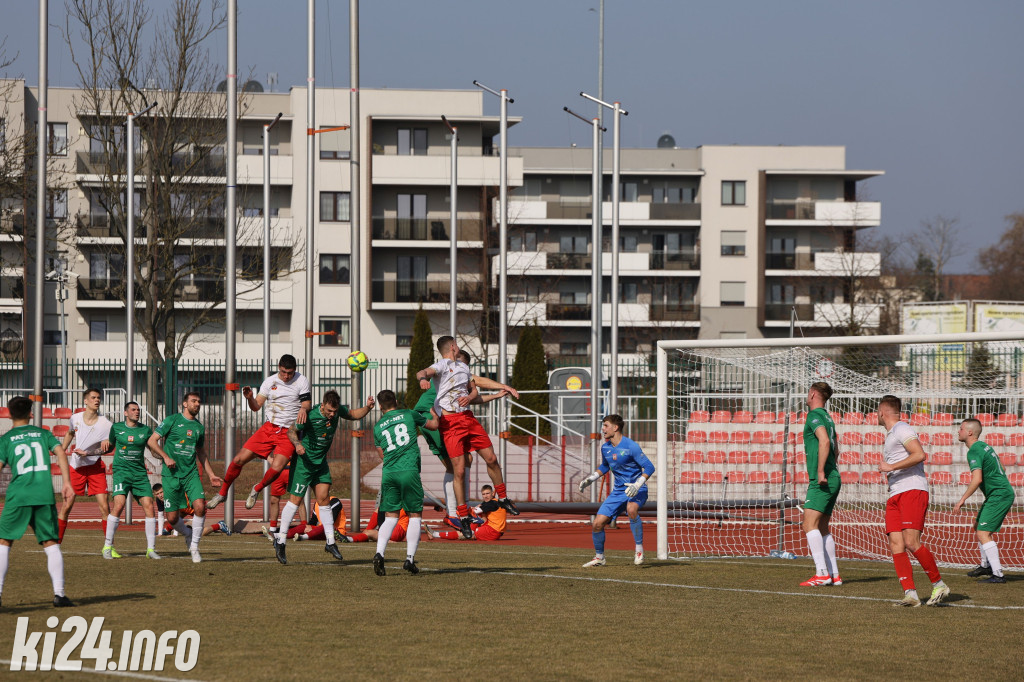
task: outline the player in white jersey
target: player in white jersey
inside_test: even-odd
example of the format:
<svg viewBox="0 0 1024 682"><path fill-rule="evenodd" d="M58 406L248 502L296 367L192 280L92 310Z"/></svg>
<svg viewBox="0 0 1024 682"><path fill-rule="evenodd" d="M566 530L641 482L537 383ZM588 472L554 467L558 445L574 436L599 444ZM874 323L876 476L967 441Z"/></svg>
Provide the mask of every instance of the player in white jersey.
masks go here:
<svg viewBox="0 0 1024 682"><path fill-rule="evenodd" d="M308 379L296 371L297 363L293 355L285 354L279 361L278 372L265 380L255 397L250 386L243 387L243 395L252 411L257 412L267 403L266 416L267 420L260 429L249 438L228 466L220 490L207 504L207 508L214 508L224 500L228 493L228 488L241 472L244 465L256 457L264 459L274 456L263 479L252 488L246 501L246 508L250 509L255 505L258 494L275 480L287 465L295 451L294 446L287 437L288 428L295 424L304 424L311 408L311 386Z"/></svg>
<svg viewBox="0 0 1024 682"><path fill-rule="evenodd" d="M929 500L928 485L924 470L925 454L917 434L909 424L902 420L902 402L897 396L887 395L881 399L878 409L878 422L887 429L884 447L884 457L878 469L886 474L889 492L885 518L885 527L897 574L905 593L903 598L897 605L915 607L922 605L915 588L912 565L907 552L913 554L927 574L934 587L927 605L939 604L950 592L941 577L935 560L930 551L921 541Z"/></svg>
<svg viewBox="0 0 1024 682"><path fill-rule="evenodd" d="M75 449L68 454L71 482L75 495L93 495L98 503L105 535L109 510L106 471L100 456L112 450L109 438L112 423L99 413L102 391L90 387L83 394L84 411L72 415L68 432L63 439L61 446L66 452L71 442L75 441ZM58 542L62 541L75 500L73 496L63 504L58 514Z"/></svg>
<svg viewBox="0 0 1024 682"><path fill-rule="evenodd" d="M439 430L452 465L458 514L463 535L468 538L473 537L465 495L464 479L466 454L475 449L486 463L488 474L494 486L496 500L511 514L518 515L519 511L507 495L502 472L489 437L468 407L479 394L468 365L457 360L459 349L456 340L451 336L443 336L437 340L437 347L442 359L431 366L418 372L416 377L422 382L432 378L437 388L434 410L439 415ZM509 386L491 381L485 388L492 387L518 397L518 393Z"/></svg>

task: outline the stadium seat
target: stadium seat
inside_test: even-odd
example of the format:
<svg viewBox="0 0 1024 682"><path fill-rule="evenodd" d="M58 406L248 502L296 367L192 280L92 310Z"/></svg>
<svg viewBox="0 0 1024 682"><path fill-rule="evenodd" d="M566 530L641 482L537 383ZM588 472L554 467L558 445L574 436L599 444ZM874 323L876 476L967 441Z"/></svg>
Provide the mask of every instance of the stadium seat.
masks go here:
<svg viewBox="0 0 1024 682"><path fill-rule="evenodd" d="M713 431L708 434L708 443L729 443L729 434L724 431Z"/></svg>
<svg viewBox="0 0 1024 682"><path fill-rule="evenodd" d="M776 417L776 413L771 411L759 411L755 418L755 423L760 424L771 424L775 422Z"/></svg>
<svg viewBox="0 0 1024 682"><path fill-rule="evenodd" d="M802 412L790 412L788 415L790 424L801 424L805 421L806 413ZM778 424L784 424L786 420L787 414L786 412L779 412L775 422Z"/></svg>
<svg viewBox="0 0 1024 682"><path fill-rule="evenodd" d="M995 422L995 415L991 413L981 413L974 416L981 422L982 426L986 427L993 426ZM952 424L952 419L949 423Z"/></svg>
<svg viewBox="0 0 1024 682"><path fill-rule="evenodd" d="M70 419L73 413L71 408L61 407L55 409L54 413L56 418L61 419Z"/></svg>
<svg viewBox="0 0 1024 682"><path fill-rule="evenodd" d="M1018 422L1018 417L1014 414L1003 413L997 416L996 425L1000 427L1009 428L1017 426Z"/></svg>
<svg viewBox="0 0 1024 682"><path fill-rule="evenodd" d="M1008 479L1009 483L1013 486L1018 487L1024 486L1024 473L1019 472L1016 472L1008 474Z"/></svg>
<svg viewBox="0 0 1024 682"><path fill-rule="evenodd" d="M49 425L43 424L41 428L45 430L51 430L51 428Z"/></svg>
<svg viewBox="0 0 1024 682"><path fill-rule="evenodd" d="M753 415L750 411L741 410L734 413L732 417L732 423L739 424L747 424L752 423L753 419Z"/></svg>
<svg viewBox="0 0 1024 682"><path fill-rule="evenodd" d="M716 464L720 464L726 462L727 455L725 451L721 450L712 450L707 453L705 460L707 463Z"/></svg>
<svg viewBox="0 0 1024 682"><path fill-rule="evenodd" d="M862 474L861 479L861 484L881 484L885 482L885 477L880 471L869 471Z"/></svg>
<svg viewBox="0 0 1024 682"><path fill-rule="evenodd" d="M1005 445L1011 447L1020 447L1024 446L1024 433L1010 433L1007 438Z"/></svg>
<svg viewBox="0 0 1024 682"><path fill-rule="evenodd" d="M708 423L710 420L710 413L707 411L695 411L690 413L689 419L690 423Z"/></svg>
<svg viewBox="0 0 1024 682"><path fill-rule="evenodd" d="M924 446L928 446L930 442L931 438L928 433L919 433L918 436L919 442Z"/></svg>
<svg viewBox="0 0 1024 682"><path fill-rule="evenodd" d="M858 412L848 412L843 415L841 422L844 425L864 425L864 415Z"/></svg>
<svg viewBox="0 0 1024 682"><path fill-rule="evenodd" d="M877 412L869 412L864 414L864 421L865 425L874 426L878 424L878 417Z"/></svg>
<svg viewBox="0 0 1024 682"><path fill-rule="evenodd" d="M864 454L864 464L869 465L876 465L880 464L883 458L883 454L878 451L869 451Z"/></svg>
<svg viewBox="0 0 1024 682"><path fill-rule="evenodd" d="M840 423L842 418L842 414L838 412L830 411L829 415L833 422L836 424Z"/></svg>
<svg viewBox="0 0 1024 682"><path fill-rule="evenodd" d="M685 463L699 463L703 462L704 458L702 452L698 450L688 450L683 454L682 461Z"/></svg>
<svg viewBox="0 0 1024 682"><path fill-rule="evenodd" d="M959 476L959 481L960 485L970 485L972 478L972 471L967 471L965 472L961 472Z"/></svg>
<svg viewBox="0 0 1024 682"><path fill-rule="evenodd" d="M1006 436L1001 433L989 433L984 435L984 441L989 445L993 447L1003 447L1006 443Z"/></svg>
<svg viewBox="0 0 1024 682"><path fill-rule="evenodd" d="M762 450L754 451L749 454L749 462L752 464L765 464L771 462L771 455L768 451Z"/></svg>
<svg viewBox="0 0 1024 682"><path fill-rule="evenodd" d="M0 407L0 418L9 419L10 419L10 413L8 408L4 406L5 407Z"/></svg>
<svg viewBox="0 0 1024 682"><path fill-rule="evenodd" d="M762 471L754 471L750 473L748 478L748 482L752 484L763 484L768 483L769 479L769 473Z"/></svg>
<svg viewBox="0 0 1024 682"><path fill-rule="evenodd" d="M796 474L796 483L800 485L806 485L809 481L809 477L807 471L798 471Z"/></svg>
<svg viewBox="0 0 1024 682"><path fill-rule="evenodd" d="M729 442L735 444L749 444L751 441L751 434L747 431L735 431L730 434Z"/></svg>
<svg viewBox="0 0 1024 682"><path fill-rule="evenodd" d="M954 422L954 416L952 413L944 412L937 412L932 417L931 423L935 426L951 426Z"/></svg>
<svg viewBox="0 0 1024 682"><path fill-rule="evenodd" d="M85 408L84 407L81 407L74 409L73 414L77 414L80 413L85 412Z"/></svg>
<svg viewBox="0 0 1024 682"><path fill-rule="evenodd" d="M912 426L927 426L931 424L931 420L928 415L924 414L916 413L912 414L908 423Z"/></svg>
<svg viewBox="0 0 1024 682"><path fill-rule="evenodd" d="M710 419L711 423L729 423L732 417L730 412L725 410L720 410L713 412Z"/></svg>
<svg viewBox="0 0 1024 682"><path fill-rule="evenodd" d="M885 437L883 433L876 431L872 431L863 435L863 445L883 445L884 443Z"/></svg>
<svg viewBox="0 0 1024 682"><path fill-rule="evenodd" d="M1000 461L1004 468L1014 466L1017 464L1017 458L1016 454L1004 452L999 454Z"/></svg>
<svg viewBox="0 0 1024 682"><path fill-rule="evenodd" d="M953 434L946 432L934 434L931 440L931 444L935 446L950 446L954 445Z"/></svg>
<svg viewBox="0 0 1024 682"><path fill-rule="evenodd" d="M784 472L780 471L771 471L770 474L770 482L773 484L779 484L783 483L783 478ZM793 475L789 472L785 472L785 482L790 484L793 480Z"/></svg>
<svg viewBox="0 0 1024 682"><path fill-rule="evenodd" d="M934 466L948 466L953 464L953 456L951 452L943 451L939 451L931 454L928 458L927 463Z"/></svg>
<svg viewBox="0 0 1024 682"><path fill-rule="evenodd" d="M910 418L910 414L906 412L902 412L901 415L901 421L907 422L909 423Z"/></svg>
<svg viewBox="0 0 1024 682"><path fill-rule="evenodd" d="M848 465L859 465L862 461L862 456L859 452L853 451L844 451L839 454L838 460L839 464Z"/></svg>
<svg viewBox="0 0 1024 682"><path fill-rule="evenodd" d="M743 484L746 480L746 474L742 471L735 470L733 471L729 471L726 475L730 483L737 484Z"/></svg>
<svg viewBox="0 0 1024 682"><path fill-rule="evenodd" d="M61 473L59 466L59 464L53 463L51 465L51 474L54 475L60 475Z"/></svg>
<svg viewBox="0 0 1024 682"><path fill-rule="evenodd" d="M727 462L731 464L747 464L750 460L749 452L743 451L735 450L729 452L727 456Z"/></svg>
<svg viewBox="0 0 1024 682"><path fill-rule="evenodd" d="M55 425L52 430L54 436L60 439L67 435L69 431L69 426L65 425Z"/></svg>
<svg viewBox="0 0 1024 682"><path fill-rule="evenodd" d="M712 483L710 484L722 483L723 479L723 474L719 471L709 471L704 473L702 479L702 483Z"/></svg>
<svg viewBox="0 0 1024 682"><path fill-rule="evenodd" d="M930 483L934 485L951 485L953 482L952 474L948 471L936 471L929 474L928 478Z"/></svg>
<svg viewBox="0 0 1024 682"><path fill-rule="evenodd" d="M753 432L751 442L757 444L767 444L771 443L773 437L771 432L762 430Z"/></svg>
<svg viewBox="0 0 1024 682"><path fill-rule="evenodd" d="M679 483L684 484L692 484L699 483L701 479L701 475L700 472L694 471L685 471L681 473Z"/></svg>
<svg viewBox="0 0 1024 682"><path fill-rule="evenodd" d="M776 444L783 444L784 441L790 444L796 444L796 434L791 431L788 435L788 439L786 438L786 434L781 431L775 434L774 433L773 442Z"/></svg>
<svg viewBox="0 0 1024 682"><path fill-rule="evenodd" d="M53 410L49 407L42 407L42 418L46 419L50 419L54 418Z"/></svg>
<svg viewBox="0 0 1024 682"><path fill-rule="evenodd" d="M844 471L840 473L842 485L858 484L860 482L861 478L859 473L852 471Z"/></svg>
<svg viewBox="0 0 1024 682"><path fill-rule="evenodd" d="M691 443L706 443L708 440L706 432L701 430L692 430L687 432L686 438L686 442Z"/></svg>
<svg viewBox="0 0 1024 682"><path fill-rule="evenodd" d="M844 445L861 445L863 442L863 436L858 432L852 432L849 431L842 433L839 439L839 444Z"/></svg>

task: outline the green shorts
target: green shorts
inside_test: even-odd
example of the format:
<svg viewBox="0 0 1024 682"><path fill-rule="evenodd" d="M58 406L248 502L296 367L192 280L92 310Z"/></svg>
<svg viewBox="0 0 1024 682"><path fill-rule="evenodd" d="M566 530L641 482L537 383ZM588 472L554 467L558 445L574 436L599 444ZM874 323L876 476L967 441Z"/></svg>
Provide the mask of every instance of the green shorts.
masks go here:
<svg viewBox="0 0 1024 682"><path fill-rule="evenodd" d="M379 508L381 512L397 512L403 509L409 514L422 513L424 494L419 470L404 470L400 471L383 471L381 486L381 500Z"/></svg>
<svg viewBox="0 0 1024 682"><path fill-rule="evenodd" d="M20 539L24 534L28 526L31 526L39 543L58 540L58 516L55 504L39 505L21 506L5 505L0 516L0 539L12 541Z"/></svg>
<svg viewBox="0 0 1024 682"><path fill-rule="evenodd" d="M311 462L306 456L298 455L295 460L294 469L290 475L289 482L289 491L291 495L302 497L310 487L323 483L330 484L332 480L329 465L326 459L318 464Z"/></svg>
<svg viewBox="0 0 1024 682"><path fill-rule="evenodd" d="M445 447L440 432L437 430L424 429L419 429L426 441L430 451L444 462L450 460ZM428 413L428 419L430 418Z"/></svg>
<svg viewBox="0 0 1024 682"><path fill-rule="evenodd" d="M197 470L191 469L186 476L180 477L173 475L162 475L165 509L169 512L180 510L194 504L197 499L205 499L205 493Z"/></svg>
<svg viewBox="0 0 1024 682"><path fill-rule="evenodd" d="M146 497L153 497L152 487L144 466L138 467L121 465L113 470L111 494L115 496L133 494L136 499Z"/></svg>
<svg viewBox="0 0 1024 682"><path fill-rule="evenodd" d="M992 533L999 532L1004 519L1010 510L1016 498L1013 494L1004 494L995 494L990 497L986 498L978 513L975 524L975 529Z"/></svg>
<svg viewBox="0 0 1024 682"><path fill-rule="evenodd" d="M841 479L838 471L833 471L827 476L828 484L820 485L815 481L809 483L804 508L820 512L824 515L830 515L837 501L841 487Z"/></svg>

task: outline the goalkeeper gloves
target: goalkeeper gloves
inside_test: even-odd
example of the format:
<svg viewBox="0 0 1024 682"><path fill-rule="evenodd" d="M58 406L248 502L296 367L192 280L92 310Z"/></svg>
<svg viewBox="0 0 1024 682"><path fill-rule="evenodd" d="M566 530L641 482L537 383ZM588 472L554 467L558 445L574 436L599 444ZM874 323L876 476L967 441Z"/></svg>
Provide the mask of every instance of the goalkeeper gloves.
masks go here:
<svg viewBox="0 0 1024 682"><path fill-rule="evenodd" d="M582 492L601 477L601 473L598 471L593 471L589 476L579 482L579 491Z"/></svg>
<svg viewBox="0 0 1024 682"><path fill-rule="evenodd" d="M626 496L631 498L636 496L640 490L646 483L647 479L642 476L626 487L625 492Z"/></svg>

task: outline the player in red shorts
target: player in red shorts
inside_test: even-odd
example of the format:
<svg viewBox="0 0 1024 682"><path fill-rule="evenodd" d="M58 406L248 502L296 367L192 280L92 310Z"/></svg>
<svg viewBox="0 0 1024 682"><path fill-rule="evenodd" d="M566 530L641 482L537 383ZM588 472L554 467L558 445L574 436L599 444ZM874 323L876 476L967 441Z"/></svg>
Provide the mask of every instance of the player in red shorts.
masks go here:
<svg viewBox="0 0 1024 682"><path fill-rule="evenodd" d="M462 534L468 539L473 536L464 491L465 454L475 450L485 462L499 503L510 513L517 516L519 511L507 495L502 473L489 436L468 408L477 392L468 366L457 360L459 350L456 340L451 336L443 336L437 340L437 347L442 359L430 367L419 371L416 376L421 381L433 378L437 388L434 410L439 416L439 430L452 465L455 482L455 493ZM495 387L518 397L518 393L509 386L495 383Z"/></svg>
<svg viewBox="0 0 1024 682"><path fill-rule="evenodd" d="M907 552L914 554L934 586L927 605L937 605L951 592L942 580L935 560L930 551L921 541L929 500L928 485L924 470L925 455L917 434L901 417L903 404L897 396L887 395L881 399L878 409L879 424L887 429L884 447L884 457L878 469L887 475L889 496L886 508L885 527L897 574L905 593L898 606L919 607L921 603L915 588L912 566Z"/></svg>
<svg viewBox="0 0 1024 682"><path fill-rule="evenodd" d="M311 408L311 387L308 379L296 371L297 363L293 355L285 354L279 361L278 372L265 380L255 396L250 386L243 387L243 394L251 411L258 412L267 403L266 416L267 420L260 429L249 438L230 463L223 478L224 482L219 491L207 504L207 508L213 509L225 499L230 485L240 474L244 465L256 457L266 459L273 455L270 466L260 482L253 487L246 500L246 508L250 509L255 505L258 493L275 480L288 464L295 450L287 435L288 428L294 424L304 424Z"/></svg>
<svg viewBox="0 0 1024 682"><path fill-rule="evenodd" d="M488 484L481 488L482 503L472 511L484 518L484 524L475 530L474 539L483 541L493 541L498 540L503 536L506 526L506 509L495 500L493 488ZM462 539L461 534L454 531L446 531L438 532L428 528L429 537L437 539Z"/></svg>
<svg viewBox="0 0 1024 682"><path fill-rule="evenodd" d="M384 520L384 516L377 509L371 516L364 531L359 533L354 533L349 537L349 541L354 542L363 542L376 541L379 535L378 530ZM390 541L395 542L403 541L406 537L408 531L409 521L409 517L405 510L401 508L398 519L398 523L395 527L390 537Z"/></svg>
<svg viewBox="0 0 1024 682"><path fill-rule="evenodd" d="M109 435L112 424L107 418L99 414L102 391L89 387L83 394L84 411L71 416L68 432L62 440L62 448L68 452L71 484L76 496L93 495L98 503L104 535L106 531L109 510L106 471L100 456L112 450ZM71 498L63 504L58 514L58 542L62 541L75 500ZM71 441L75 442L74 451L67 451ZM112 551L114 558L121 557Z"/></svg>

